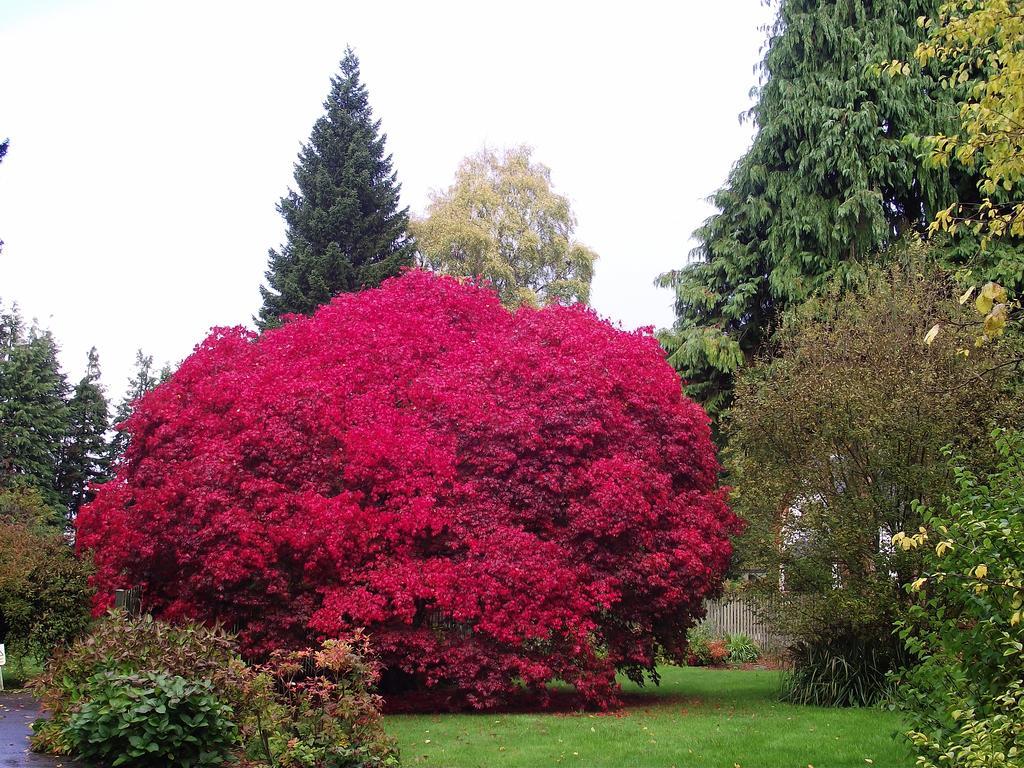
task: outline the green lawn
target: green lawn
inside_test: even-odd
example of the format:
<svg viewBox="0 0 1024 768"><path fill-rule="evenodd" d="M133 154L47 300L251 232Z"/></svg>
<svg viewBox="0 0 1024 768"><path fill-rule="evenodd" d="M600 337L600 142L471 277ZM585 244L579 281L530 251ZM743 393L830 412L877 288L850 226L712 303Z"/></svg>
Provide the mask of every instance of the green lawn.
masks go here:
<svg viewBox="0 0 1024 768"><path fill-rule="evenodd" d="M607 714L519 714L391 715L386 718L386 728L398 739L405 766L434 766L440 768L543 768L554 765L620 768L672 767L683 768L838 768L908 768L914 761L898 739L900 722L896 713L872 709L826 709L780 704L776 699L778 672L664 668L660 687L643 689L622 712ZM640 688L625 682L624 691L635 695Z"/></svg>

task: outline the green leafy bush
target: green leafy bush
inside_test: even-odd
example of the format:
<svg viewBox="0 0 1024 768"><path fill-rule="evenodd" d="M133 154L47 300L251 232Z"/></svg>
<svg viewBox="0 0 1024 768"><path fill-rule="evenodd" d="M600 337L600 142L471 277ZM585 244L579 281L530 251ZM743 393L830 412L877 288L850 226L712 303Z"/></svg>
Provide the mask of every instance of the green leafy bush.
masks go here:
<svg viewBox="0 0 1024 768"><path fill-rule="evenodd" d="M924 555L924 574L907 587L916 599L899 631L916 662L902 675L899 700L912 726L909 734L922 768L1020 768L1024 763L1024 548L1024 434L995 433L995 447L1000 459L995 470L983 476L972 472L959 457L949 461L956 488L934 509L923 509L924 524L916 534L893 537L905 549L919 549Z"/></svg>
<svg viewBox="0 0 1024 768"><path fill-rule="evenodd" d="M737 664L754 663L760 658L760 650L756 643L748 636L744 634L735 634L733 635L727 635L725 643L729 663Z"/></svg>
<svg viewBox="0 0 1024 768"><path fill-rule="evenodd" d="M217 765L223 762L235 745L237 732L231 708L217 700L210 681L190 681L180 676L154 672L126 675L104 672L90 678L86 700L69 718L64 734L74 753L84 759L133 768L162 768L169 766L188 768Z"/></svg>
<svg viewBox="0 0 1024 768"><path fill-rule="evenodd" d="M802 643L793 660L800 669L788 680L787 695L796 700L858 704L875 702L887 694L885 672L900 668L901 644L892 629L912 601L902 587L920 573L921 553L887 546L890 533L917 529L922 522L914 498L934 505L952 486L942 447L952 443L977 467L991 466L988 416L1020 421L1023 400L1015 391L1013 362L1020 353L1000 342L974 347L974 310L956 304L956 284L929 263L934 256L911 245L885 255L895 262L886 268L870 268L858 286L836 286L785 317L775 338L771 356L746 368L736 380L736 402L726 423L729 439L726 460L734 507L749 524L737 547L739 565L762 569L767 575L752 588L765 596L763 616L783 636ZM922 338L939 321L943 331L927 345ZM807 691L807 686L820 680L825 689L818 694Z"/></svg>
<svg viewBox="0 0 1024 768"><path fill-rule="evenodd" d="M233 639L219 628L210 629L196 625L175 626L155 621L149 617L133 618L119 612L113 612L96 623L92 632L55 654L32 687L50 717L34 722L32 744L35 751L69 755L72 748L65 735L72 714L90 699L95 679L105 673L116 675L155 673L181 677L191 681L209 681L219 700L241 713L248 702L245 686L250 672L235 651Z"/></svg>
<svg viewBox="0 0 1024 768"><path fill-rule="evenodd" d="M52 513L37 491L30 489L0 489L0 634L6 643L9 656L15 658L33 657L44 658L56 647L85 632L89 625L89 605L92 592L88 584L91 567L88 559L76 558L72 548L60 533L45 524L46 516Z"/></svg>
<svg viewBox="0 0 1024 768"><path fill-rule="evenodd" d="M99 621L91 635L80 639L55 656L34 687L50 717L34 722L33 750L110 761L115 765L213 765L231 750L241 766L274 766L278 768L381 768L398 765L397 748L381 727L380 698L372 692L379 672L366 635L359 631L346 640L327 641L320 649L275 653L265 665L250 667L237 655L234 638L221 630L194 625L174 626L145 617L137 620L118 611ZM120 748L127 757L119 763L112 757ZM153 754L154 762L128 762L147 759ZM185 733L176 743L179 726Z"/></svg>
<svg viewBox="0 0 1024 768"><path fill-rule="evenodd" d="M706 666L711 664L710 644L714 641L714 637L704 624L693 626L687 633L688 651L686 656L688 665L693 666Z"/></svg>

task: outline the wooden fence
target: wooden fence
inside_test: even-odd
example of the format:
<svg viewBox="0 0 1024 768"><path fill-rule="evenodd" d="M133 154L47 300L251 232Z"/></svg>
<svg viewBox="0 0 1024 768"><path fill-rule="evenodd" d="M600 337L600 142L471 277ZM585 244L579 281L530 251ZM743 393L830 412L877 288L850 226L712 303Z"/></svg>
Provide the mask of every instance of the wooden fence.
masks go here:
<svg viewBox="0 0 1024 768"><path fill-rule="evenodd" d="M137 617L142 615L142 593L140 587L136 586L129 589L121 589L115 590L115 602L114 607L125 611L128 615Z"/></svg>
<svg viewBox="0 0 1024 768"><path fill-rule="evenodd" d="M771 651L780 651L790 643L773 625L767 617L771 612L772 606L763 598L743 597L729 597L706 603L707 615L701 625L717 636L729 634L744 634L750 637L764 649Z"/></svg>

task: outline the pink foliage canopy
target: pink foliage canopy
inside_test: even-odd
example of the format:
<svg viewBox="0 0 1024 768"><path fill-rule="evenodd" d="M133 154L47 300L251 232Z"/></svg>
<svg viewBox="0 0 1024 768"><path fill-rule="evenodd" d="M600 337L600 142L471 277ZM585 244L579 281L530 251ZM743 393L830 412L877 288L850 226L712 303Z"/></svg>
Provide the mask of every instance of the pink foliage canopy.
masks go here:
<svg viewBox="0 0 1024 768"><path fill-rule="evenodd" d="M414 270L375 289L341 296L309 318L299 317L259 336L243 328L215 329L169 380L144 397L124 426L132 440L118 471L77 518L78 547L94 552L98 611L110 604L114 588L141 585L148 610L167 619L219 620L238 630L244 649L255 656L366 626L384 665L425 687L443 687L475 707L497 704L519 684L538 690L555 677L570 682L591 705L614 702L616 668L636 675L653 667L654 643L681 654L687 628L702 615L702 601L718 591L738 525L717 482L718 466L705 412L682 396L678 379L649 331L624 333L582 306L506 311L490 289Z"/></svg>

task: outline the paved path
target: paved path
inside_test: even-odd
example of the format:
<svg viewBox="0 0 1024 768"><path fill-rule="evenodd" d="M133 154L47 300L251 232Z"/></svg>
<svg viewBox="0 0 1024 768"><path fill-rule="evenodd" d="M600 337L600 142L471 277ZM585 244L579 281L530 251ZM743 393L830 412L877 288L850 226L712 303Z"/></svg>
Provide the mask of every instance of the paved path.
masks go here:
<svg viewBox="0 0 1024 768"><path fill-rule="evenodd" d="M6 693L0 693L0 768L81 768L81 764L67 759L39 755L29 752L28 747L29 725L38 715L37 703L30 694L21 692Z"/></svg>

